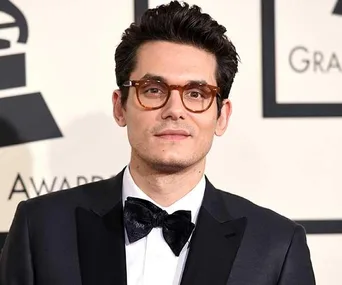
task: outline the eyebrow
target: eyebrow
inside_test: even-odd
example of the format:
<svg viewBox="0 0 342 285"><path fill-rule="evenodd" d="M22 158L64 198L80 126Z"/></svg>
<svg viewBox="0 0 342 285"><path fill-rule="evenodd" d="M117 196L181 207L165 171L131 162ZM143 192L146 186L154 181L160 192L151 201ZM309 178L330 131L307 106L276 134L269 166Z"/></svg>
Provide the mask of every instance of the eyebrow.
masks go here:
<svg viewBox="0 0 342 285"><path fill-rule="evenodd" d="M148 79L161 81L165 83L167 83L167 79L162 76L157 75L149 73L147 73L140 79ZM208 84L207 81L203 80L190 80L185 83L187 84Z"/></svg>

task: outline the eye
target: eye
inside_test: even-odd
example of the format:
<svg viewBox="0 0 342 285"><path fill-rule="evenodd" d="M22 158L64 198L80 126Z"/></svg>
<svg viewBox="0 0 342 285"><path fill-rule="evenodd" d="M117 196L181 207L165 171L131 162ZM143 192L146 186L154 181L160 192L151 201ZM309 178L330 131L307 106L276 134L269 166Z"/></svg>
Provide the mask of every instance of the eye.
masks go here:
<svg viewBox="0 0 342 285"><path fill-rule="evenodd" d="M141 86L140 91L141 94L146 96L151 95L155 96L158 95L163 95L167 93L167 88L162 84L158 82L147 82Z"/></svg>
<svg viewBox="0 0 342 285"><path fill-rule="evenodd" d="M191 90L187 90L184 95L189 99L196 100L198 100L206 98L207 96L203 90L199 89L189 89Z"/></svg>
<svg viewBox="0 0 342 285"><path fill-rule="evenodd" d="M197 98L202 96L202 94L198 91L191 91L190 93L189 91L189 96L192 98Z"/></svg>
<svg viewBox="0 0 342 285"><path fill-rule="evenodd" d="M147 93L157 93L162 92L159 88L155 87L151 87L151 88L145 90L144 92Z"/></svg>

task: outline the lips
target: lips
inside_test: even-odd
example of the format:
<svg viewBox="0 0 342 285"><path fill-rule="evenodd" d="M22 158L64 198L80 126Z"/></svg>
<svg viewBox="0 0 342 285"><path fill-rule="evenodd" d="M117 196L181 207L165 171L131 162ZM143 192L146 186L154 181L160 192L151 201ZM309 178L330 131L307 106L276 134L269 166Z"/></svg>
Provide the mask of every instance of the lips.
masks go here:
<svg viewBox="0 0 342 285"><path fill-rule="evenodd" d="M190 134L188 131L182 130L177 130L167 129L169 130L164 130L156 134L157 137L165 139L175 140L179 140L184 139L190 136Z"/></svg>
<svg viewBox="0 0 342 285"><path fill-rule="evenodd" d="M157 133L156 136L173 135L186 136L190 136L189 132L188 132L184 130L164 130L164 131Z"/></svg>

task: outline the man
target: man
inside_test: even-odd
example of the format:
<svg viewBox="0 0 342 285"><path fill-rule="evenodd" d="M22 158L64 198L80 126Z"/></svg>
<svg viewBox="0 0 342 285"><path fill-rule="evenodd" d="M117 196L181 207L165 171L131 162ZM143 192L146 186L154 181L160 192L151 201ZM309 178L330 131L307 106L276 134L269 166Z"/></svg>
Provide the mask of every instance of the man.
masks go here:
<svg viewBox="0 0 342 285"><path fill-rule="evenodd" d="M301 226L267 209L262 208L242 198L216 189L204 175L206 156L211 147L214 135L221 136L226 130L231 112L231 103L228 97L238 65L238 56L233 45L224 34L226 30L196 6L173 2L145 12L139 25L133 23L125 32L115 54L117 83L120 88L113 93L113 113L118 126L126 127L131 150L131 158L128 166L114 178L39 197L20 203L4 247L0 263L0 280L2 285L104 284L135 284L230 285L311 285L315 282L304 230Z"/></svg>

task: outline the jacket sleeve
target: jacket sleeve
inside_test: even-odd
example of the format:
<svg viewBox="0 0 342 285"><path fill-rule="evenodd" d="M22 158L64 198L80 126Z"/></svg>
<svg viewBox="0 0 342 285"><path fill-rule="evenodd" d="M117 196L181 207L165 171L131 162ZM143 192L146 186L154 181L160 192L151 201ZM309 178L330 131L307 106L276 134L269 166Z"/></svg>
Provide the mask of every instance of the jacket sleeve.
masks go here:
<svg viewBox="0 0 342 285"><path fill-rule="evenodd" d="M0 285L33 285L34 281L32 261L30 246L29 232L26 211L25 202L20 202L18 206L11 226L2 251L0 255Z"/></svg>
<svg viewBox="0 0 342 285"><path fill-rule="evenodd" d="M315 285L315 279L310 256L310 252L307 244L305 231L303 227L299 225L297 225L294 232L283 266L280 276L279 280L278 285L292 285L296 284L305 285Z"/></svg>

